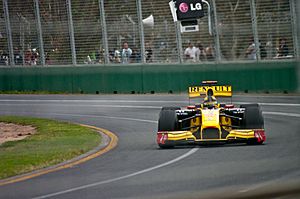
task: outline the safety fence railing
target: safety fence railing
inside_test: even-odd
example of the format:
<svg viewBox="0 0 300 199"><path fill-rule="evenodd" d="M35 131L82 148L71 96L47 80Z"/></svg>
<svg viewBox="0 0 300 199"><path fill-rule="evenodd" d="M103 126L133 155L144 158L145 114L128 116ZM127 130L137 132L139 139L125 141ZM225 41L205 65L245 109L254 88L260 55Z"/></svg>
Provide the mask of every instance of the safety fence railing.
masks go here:
<svg viewBox="0 0 300 199"><path fill-rule="evenodd" d="M197 20L199 31L182 33L178 22L174 22L169 5L170 0L155 0L149 1L141 0L40 0L0 0L0 58L0 65L4 66L65 65L98 64L165 63L191 63L241 61L287 60L299 58L299 19L296 14L297 0L207 0L208 4L204 6L205 17ZM196 49L196 55L192 60L189 54L189 48ZM212 32L208 32L211 26Z"/></svg>

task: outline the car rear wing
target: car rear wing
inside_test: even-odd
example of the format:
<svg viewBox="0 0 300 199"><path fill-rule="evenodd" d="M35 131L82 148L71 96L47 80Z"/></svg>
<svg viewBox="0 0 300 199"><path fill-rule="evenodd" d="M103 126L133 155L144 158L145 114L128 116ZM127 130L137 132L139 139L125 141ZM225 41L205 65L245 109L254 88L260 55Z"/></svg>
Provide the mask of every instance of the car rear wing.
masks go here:
<svg viewBox="0 0 300 199"><path fill-rule="evenodd" d="M210 89L212 89L213 93L213 96L220 97L232 97L232 86L230 85L205 85L201 86L190 86L188 90L189 98L193 98L205 96L207 95L207 91Z"/></svg>

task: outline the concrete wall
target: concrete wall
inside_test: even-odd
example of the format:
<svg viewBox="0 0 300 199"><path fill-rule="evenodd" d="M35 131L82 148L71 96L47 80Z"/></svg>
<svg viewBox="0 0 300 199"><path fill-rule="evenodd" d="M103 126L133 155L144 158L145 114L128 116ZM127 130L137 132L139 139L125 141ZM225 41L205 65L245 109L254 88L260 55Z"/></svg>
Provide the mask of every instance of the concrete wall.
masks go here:
<svg viewBox="0 0 300 199"><path fill-rule="evenodd" d="M69 67L62 66L52 67L20 67L0 68L0 91L44 91L55 92L78 93L89 93L93 94L98 93L166 93L171 92L173 93L186 92L188 86L200 84L202 80L218 80L220 84L231 84L234 91L243 92L297 92L299 85L298 66L296 61L279 61L266 63L254 63L226 64L212 64L190 65L129 65L95 66Z"/></svg>

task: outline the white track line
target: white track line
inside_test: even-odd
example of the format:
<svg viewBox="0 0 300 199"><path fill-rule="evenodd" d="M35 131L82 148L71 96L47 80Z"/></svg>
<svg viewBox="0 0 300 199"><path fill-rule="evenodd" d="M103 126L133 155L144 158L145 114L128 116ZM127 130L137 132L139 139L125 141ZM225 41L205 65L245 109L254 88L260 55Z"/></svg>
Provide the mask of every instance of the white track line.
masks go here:
<svg viewBox="0 0 300 199"><path fill-rule="evenodd" d="M156 166L145 169L134 173L119 177L102 181L77 187L69 189L62 191L56 192L49 194L32 198L33 199L43 199L52 197L68 193L81 190L84 189L97 186L104 184L110 183L121 180L129 178L142 174L161 168L177 162L191 155L200 149L198 148L193 148L186 153L174 159Z"/></svg>
<svg viewBox="0 0 300 199"><path fill-rule="evenodd" d="M258 103L259 105L268 106L300 106L300 104L296 104L282 103Z"/></svg>
<svg viewBox="0 0 300 199"><path fill-rule="evenodd" d="M66 102L71 103L69 102L78 103L108 103L106 102L113 103L187 103L189 102L181 101L176 101L152 100L154 101L146 100L19 100L11 99L13 100L7 99L0 99L0 102L46 102L61 103ZM300 106L300 104L296 103L259 103L257 104L268 106ZM232 102L235 104L247 104L252 103L254 102Z"/></svg>
<svg viewBox="0 0 300 199"><path fill-rule="evenodd" d="M71 107L69 106L84 107L92 107L109 108L128 108L145 109L161 109L161 106L151 106L143 105L139 106L133 105L101 105L83 104L52 104L50 105L61 106L66 106ZM43 104L38 104L26 103L16 104L8 103L10 104L5 103L7 104L1 104L0 106L26 106L30 105L35 106L46 106Z"/></svg>
<svg viewBox="0 0 300 199"><path fill-rule="evenodd" d="M100 100L102 99L96 100L71 100L73 99L67 100L52 100L44 99L46 100L36 99L27 99L29 100L23 99L24 100L20 99L0 99L0 102L48 102L46 103L51 102L58 103L65 102L84 103L108 103L106 102L113 103L169 103L167 102L174 103L181 103L185 102L183 100L179 101L175 101L153 100L154 101L148 100Z"/></svg>
<svg viewBox="0 0 300 199"><path fill-rule="evenodd" d="M300 106L300 104L292 103L262 103L258 102L259 105L268 106L290 106L288 107L293 106ZM232 104L240 104L238 105L245 104L251 104L256 102L232 102Z"/></svg>
<svg viewBox="0 0 300 199"><path fill-rule="evenodd" d="M295 113L291 113L277 112L268 112L264 111L263 114L270 115L274 115L285 116L296 117L300 117L300 114Z"/></svg>
<svg viewBox="0 0 300 199"><path fill-rule="evenodd" d="M153 123L157 124L158 123L157 121L141 119L132 118L122 117L107 116L84 114L71 114L55 113L44 113L41 115L46 115L44 114L51 115L63 116L84 117L101 118L112 119L127 120L131 121L144 122L149 123Z"/></svg>
<svg viewBox="0 0 300 199"><path fill-rule="evenodd" d="M87 107L112 108L127 108L146 109L161 109L161 106L157 106L139 105L108 105L102 104L98 105L94 104L55 104L55 106L70 106L83 107ZM300 104L291 104L273 103L258 103L259 105L266 106L279 106L296 107L300 106ZM0 106L26 106L30 105L39 106L44 106L44 104L40 104L22 103L17 104L9 103L4 103L6 104L1 104ZM249 102L233 102L233 104L249 104Z"/></svg>

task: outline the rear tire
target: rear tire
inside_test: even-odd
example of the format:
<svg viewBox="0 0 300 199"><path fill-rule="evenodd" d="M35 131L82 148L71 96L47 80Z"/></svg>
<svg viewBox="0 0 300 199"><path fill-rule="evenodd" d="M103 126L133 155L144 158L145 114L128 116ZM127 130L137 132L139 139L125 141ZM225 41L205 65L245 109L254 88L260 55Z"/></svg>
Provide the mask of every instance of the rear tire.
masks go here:
<svg viewBox="0 0 300 199"><path fill-rule="evenodd" d="M241 108L245 108L245 110L243 122L243 128L246 129L264 129L264 121L263 117L262 112L259 105L257 104L249 104L245 105L241 105ZM255 139L249 139L247 142L248 145L259 145L263 143L264 142L257 142L257 140Z"/></svg>

